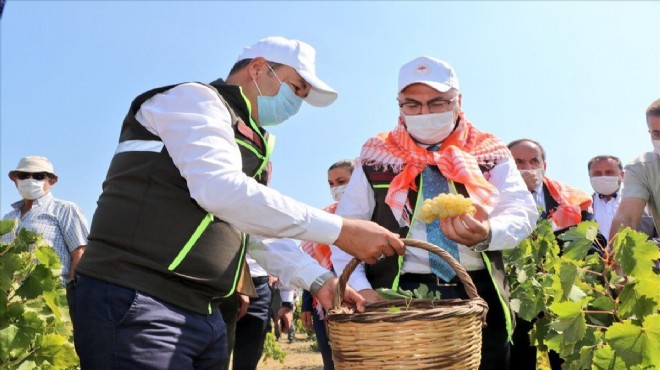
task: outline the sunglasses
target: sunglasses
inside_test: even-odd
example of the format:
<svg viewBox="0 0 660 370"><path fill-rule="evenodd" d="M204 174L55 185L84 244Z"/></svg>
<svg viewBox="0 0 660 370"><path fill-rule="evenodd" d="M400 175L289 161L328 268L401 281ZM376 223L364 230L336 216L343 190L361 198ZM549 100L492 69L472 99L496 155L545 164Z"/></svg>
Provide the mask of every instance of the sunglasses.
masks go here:
<svg viewBox="0 0 660 370"><path fill-rule="evenodd" d="M44 172L33 173L25 172L15 172L15 176L20 180L26 180L24 179L32 178L38 181L44 180L44 179L48 177L49 179L50 175L48 173Z"/></svg>

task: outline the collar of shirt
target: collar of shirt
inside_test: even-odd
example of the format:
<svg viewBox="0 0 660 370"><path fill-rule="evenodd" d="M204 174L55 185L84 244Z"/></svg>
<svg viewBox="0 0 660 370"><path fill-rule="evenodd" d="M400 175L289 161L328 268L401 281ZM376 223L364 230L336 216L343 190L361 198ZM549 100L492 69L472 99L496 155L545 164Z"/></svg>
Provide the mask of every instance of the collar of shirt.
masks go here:
<svg viewBox="0 0 660 370"><path fill-rule="evenodd" d="M33 207L39 206L48 203L53 197L50 191L48 191L45 195L33 201ZM24 202L24 200L19 200L19 201L12 203L11 207L17 210L21 208Z"/></svg>
<svg viewBox="0 0 660 370"><path fill-rule="evenodd" d="M594 193L594 195L597 195L599 199L605 200L606 196L599 193ZM613 198L609 200L612 200L618 198L619 192L615 192L611 197Z"/></svg>

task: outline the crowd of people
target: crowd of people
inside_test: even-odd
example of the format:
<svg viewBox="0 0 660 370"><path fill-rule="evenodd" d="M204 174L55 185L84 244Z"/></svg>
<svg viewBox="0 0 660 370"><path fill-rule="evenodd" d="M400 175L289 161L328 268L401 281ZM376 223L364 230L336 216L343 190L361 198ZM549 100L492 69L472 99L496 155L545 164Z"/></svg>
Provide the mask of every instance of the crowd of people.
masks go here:
<svg viewBox="0 0 660 370"><path fill-rule="evenodd" d="M401 66L398 78L398 117L392 117L392 130L376 134L365 142L355 161L341 160L328 169L328 182L335 202L321 211L268 188L272 145L266 126L280 124L298 112L303 102L320 108L334 103L338 93L315 74L315 49L301 41L271 36L243 49L227 77L208 83L183 83L154 88L139 95L131 102L89 231L84 215L75 204L52 197L51 190L59 177L46 157L26 156L9 175L21 196L4 219L16 219L15 232L23 228L40 233L62 259L62 284L66 284L77 352L83 369L228 369L233 351L232 369L257 369L273 310L287 332L295 302L291 290L304 290L301 318L305 327L315 332L326 370L335 368L323 320L332 303L338 276L353 256L365 262L352 273L343 301L362 312L365 303L380 300L375 288L415 289L422 284L446 298L467 298L466 292L453 270L434 254L404 246L400 238L422 239L446 249L466 269L489 308L483 337L481 369L535 369L536 353L527 336L530 325L512 315L502 251L513 248L530 235L539 219L549 219L558 234L584 220L596 220L604 244L624 225L657 237L660 206L654 199L660 192L660 98L646 110L646 123L654 149L624 166L618 157L600 152L586 164L593 192L588 193L546 177L546 154L541 142L525 137L507 144L473 124L462 107L463 97L456 72L448 62L423 55ZM458 193L472 199L477 211L426 224L416 217L422 201L444 193ZM275 285L281 285L276 295L281 304L272 308ZM3 236L2 243L11 242L14 232ZM555 356L552 368L560 366L561 359Z"/></svg>

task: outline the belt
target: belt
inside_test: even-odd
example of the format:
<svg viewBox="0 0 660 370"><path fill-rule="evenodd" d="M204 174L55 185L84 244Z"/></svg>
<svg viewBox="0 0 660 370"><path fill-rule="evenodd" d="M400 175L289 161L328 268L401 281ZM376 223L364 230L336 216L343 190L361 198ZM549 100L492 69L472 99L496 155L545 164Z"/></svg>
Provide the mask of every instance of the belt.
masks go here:
<svg viewBox="0 0 660 370"><path fill-rule="evenodd" d="M269 277L267 276L258 276L256 277L252 277L253 282L255 285L259 284L263 284L268 282Z"/></svg>
<svg viewBox="0 0 660 370"><path fill-rule="evenodd" d="M441 286L456 286L461 283L458 276L454 276L451 281L447 282L432 273L426 274L406 273L401 275L401 279L405 279L411 281L428 285ZM477 282L490 281L491 279L490 275L486 269L481 270L467 271L468 274L475 283Z"/></svg>

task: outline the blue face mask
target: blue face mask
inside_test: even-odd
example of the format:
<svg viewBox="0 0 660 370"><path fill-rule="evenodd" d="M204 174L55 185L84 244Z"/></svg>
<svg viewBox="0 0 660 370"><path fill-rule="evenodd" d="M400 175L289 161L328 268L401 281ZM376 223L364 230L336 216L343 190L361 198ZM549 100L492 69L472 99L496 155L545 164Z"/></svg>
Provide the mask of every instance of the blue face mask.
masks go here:
<svg viewBox="0 0 660 370"><path fill-rule="evenodd" d="M278 94L274 96L262 96L256 81L254 81L260 94L257 98L259 121L260 125L265 126L270 126L279 124L296 114L302 105L303 99L295 94L288 84L282 83L275 73L276 78L281 82L280 88Z"/></svg>

